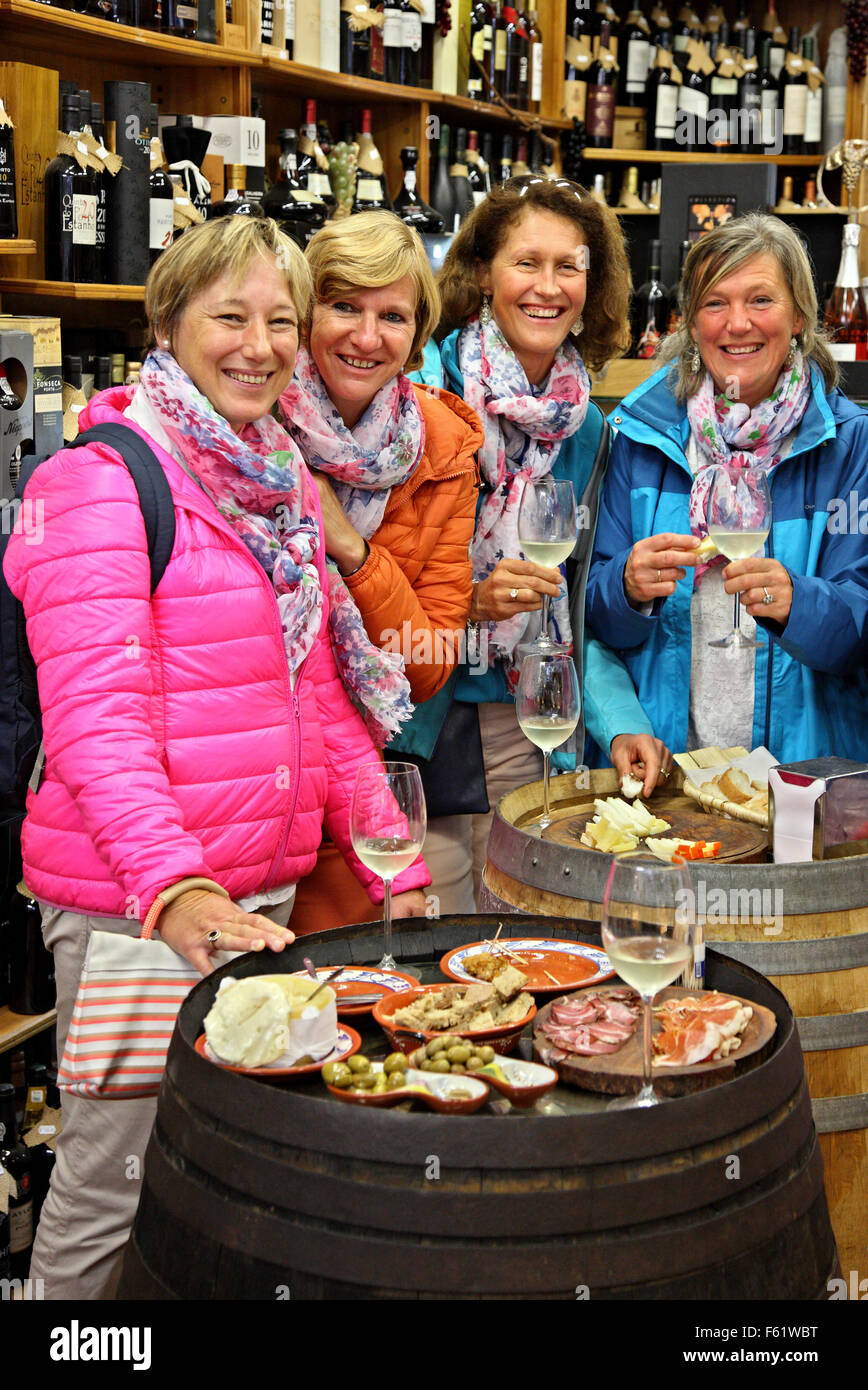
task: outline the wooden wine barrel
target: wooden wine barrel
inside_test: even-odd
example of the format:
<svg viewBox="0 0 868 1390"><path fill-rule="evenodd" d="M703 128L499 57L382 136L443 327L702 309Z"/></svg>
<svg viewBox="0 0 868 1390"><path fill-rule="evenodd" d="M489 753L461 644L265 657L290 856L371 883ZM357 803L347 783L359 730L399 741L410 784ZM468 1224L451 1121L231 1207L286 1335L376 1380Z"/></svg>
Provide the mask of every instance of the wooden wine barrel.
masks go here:
<svg viewBox="0 0 868 1390"><path fill-rule="evenodd" d="M382 937L370 925L310 936L277 958L245 957L199 983L181 1009L161 1089L155 1129L146 1155L142 1197L123 1268L120 1299L506 1298L819 1299L838 1268L823 1186L822 1166L792 1013L780 992L747 966L711 954L713 983L772 1008L778 1026L765 1051L742 1074L716 1087L638 1112L606 1112L604 1100L567 1087L556 1090L562 1114L498 1113L488 1108L467 1117L354 1106L332 1099L318 1079L274 1085L222 1069L195 1052L194 1044L223 975L297 969L306 952L319 964L376 960ZM398 924L398 959L436 962L447 949L493 934L498 919L481 915L434 926L421 920ZM509 923L532 935L541 926L574 939L594 940L594 930L524 918Z"/></svg>
<svg viewBox="0 0 868 1390"><path fill-rule="evenodd" d="M868 1257L868 854L813 863L792 864L703 862L690 868L697 887L697 912L706 919L706 941L765 974L786 996L796 1016L825 1167L829 1206L844 1270L864 1268ZM481 907L486 911L544 913L599 921L610 857L580 846L541 840L525 828L542 810L542 784L535 782L506 795L499 804L490 838ZM587 802L587 791L577 791L573 777L563 776L552 782L552 810L569 820L571 807ZM604 796L617 793L617 775L609 769L589 774L594 793Z"/></svg>

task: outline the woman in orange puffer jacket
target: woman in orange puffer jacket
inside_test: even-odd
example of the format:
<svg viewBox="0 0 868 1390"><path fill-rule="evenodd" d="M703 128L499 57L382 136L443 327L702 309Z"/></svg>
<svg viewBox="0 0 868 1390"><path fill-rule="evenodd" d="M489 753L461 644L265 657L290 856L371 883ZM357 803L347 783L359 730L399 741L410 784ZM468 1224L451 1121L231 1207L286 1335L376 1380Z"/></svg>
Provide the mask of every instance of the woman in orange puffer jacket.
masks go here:
<svg viewBox="0 0 868 1390"><path fill-rule="evenodd" d="M330 224L315 235L306 251L314 279L314 301L292 383L279 398L287 429L301 448L319 488L328 553L342 574L374 644L402 654L412 698L418 705L441 691L463 653L463 636L471 599L469 544L473 531L476 500L476 452L484 439L476 414L451 392L413 385L403 373L420 365L423 347L439 317L439 295L418 234L391 214L373 211ZM299 884L293 926L297 935L366 919L370 907L333 845L323 844L314 873Z"/></svg>

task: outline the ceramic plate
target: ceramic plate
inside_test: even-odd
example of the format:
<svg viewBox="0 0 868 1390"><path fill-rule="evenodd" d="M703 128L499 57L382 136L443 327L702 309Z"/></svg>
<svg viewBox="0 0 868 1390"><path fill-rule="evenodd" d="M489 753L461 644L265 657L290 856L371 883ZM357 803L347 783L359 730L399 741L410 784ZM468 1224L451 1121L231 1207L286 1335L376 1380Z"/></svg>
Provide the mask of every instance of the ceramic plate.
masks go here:
<svg viewBox="0 0 868 1390"><path fill-rule="evenodd" d="M415 987L419 983L414 977L374 966L350 966L345 967L329 984L337 996L337 1007L339 1014L347 1017L360 1016L371 1012L374 1003L353 1006L353 995L365 997L376 993L381 996ZM336 966L317 967L317 978L325 978ZM301 978L307 978L307 971L293 972Z"/></svg>
<svg viewBox="0 0 868 1390"><path fill-rule="evenodd" d="M212 1051L208 1044L204 1033L196 1040L195 1049L202 1056L226 1069L246 1075L273 1078L283 1076L295 1076L318 1072L327 1062L342 1060L358 1051L361 1045L361 1037L354 1029L345 1025L339 1025L336 1046L330 1054L319 1061L301 1066L287 1066L282 1063L280 1058L270 1065L258 1068L247 1068L222 1062Z"/></svg>
<svg viewBox="0 0 868 1390"><path fill-rule="evenodd" d="M418 1102L440 1113L468 1114L478 1109L489 1097L489 1087L485 1082L470 1075L437 1074L409 1068L404 1075L408 1082L428 1087L427 1093L405 1087L376 1095L367 1090L354 1092L327 1084L328 1090L337 1098L345 1102L382 1108L408 1101ZM456 1089L468 1090L471 1094L466 1097L451 1097L449 1093ZM374 1072L382 1070L382 1063L374 1062L371 1067ZM546 1067L536 1066L537 1071L549 1071Z"/></svg>
<svg viewBox="0 0 868 1390"><path fill-rule="evenodd" d="M606 954L602 949L584 943L545 938L509 938L503 943L514 954L508 959L529 978L527 988L535 994L550 995L599 983L614 976L615 972ZM490 952L485 942L476 942L448 952L440 961L440 968L448 978L463 982L476 980L462 965L468 956ZM516 955L523 961L515 960Z"/></svg>

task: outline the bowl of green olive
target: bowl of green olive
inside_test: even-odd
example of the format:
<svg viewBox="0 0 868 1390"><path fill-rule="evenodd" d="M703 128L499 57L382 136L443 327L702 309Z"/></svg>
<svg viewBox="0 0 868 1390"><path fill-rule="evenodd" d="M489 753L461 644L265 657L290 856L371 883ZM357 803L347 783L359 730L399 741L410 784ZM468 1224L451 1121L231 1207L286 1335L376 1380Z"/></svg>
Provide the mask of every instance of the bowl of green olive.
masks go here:
<svg viewBox="0 0 868 1390"><path fill-rule="evenodd" d="M341 1101L377 1107L387 1107L410 1101L420 1103L440 1113L471 1113L484 1104L490 1094L486 1082L469 1073L465 1067L451 1064L439 1049L428 1058L420 1059L437 1063L436 1067L411 1066L405 1052L391 1053L383 1062L372 1062L359 1052L346 1060L327 1063L322 1070L323 1079L330 1093ZM451 1039L459 1045L461 1040Z"/></svg>

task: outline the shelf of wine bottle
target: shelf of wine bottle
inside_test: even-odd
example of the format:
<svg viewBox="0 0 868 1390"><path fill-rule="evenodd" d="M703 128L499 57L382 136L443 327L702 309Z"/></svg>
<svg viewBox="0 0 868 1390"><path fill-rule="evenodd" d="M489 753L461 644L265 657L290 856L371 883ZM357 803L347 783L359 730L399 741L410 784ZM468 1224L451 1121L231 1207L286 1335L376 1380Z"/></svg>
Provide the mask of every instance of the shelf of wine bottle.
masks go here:
<svg viewBox="0 0 868 1390"><path fill-rule="evenodd" d="M6 254L23 255L35 254L36 250L36 242L32 239L0 239L0 255Z"/></svg>
<svg viewBox="0 0 868 1390"><path fill-rule="evenodd" d="M54 1024L56 1020L56 1014L54 1010L38 1015L21 1015L14 1013L6 1006L0 1006L0 1053L12 1049Z"/></svg>
<svg viewBox="0 0 868 1390"><path fill-rule="evenodd" d="M152 29L142 29L99 19L89 15L65 10L30 0L0 0L0 21L6 16L14 20L16 36L28 35L43 40L53 29L56 42L66 38L86 41L88 56L92 58L112 58L136 56L138 60L150 66L167 63L224 66L229 63L244 66L258 65L261 61L260 54L244 50L229 49L219 45L164 34Z"/></svg>
<svg viewBox="0 0 868 1390"><path fill-rule="evenodd" d="M90 284L84 283L0 277L0 293L23 294L64 299L89 300L103 300L139 302L144 298L145 287L140 285Z"/></svg>
<svg viewBox="0 0 868 1390"><path fill-rule="evenodd" d="M696 151L658 151L643 149L586 148L581 158L586 161L666 164L694 164L715 165L727 163L763 163L788 166L809 167L818 167L823 156L811 155L786 156L782 155L716 153L711 157L704 158Z"/></svg>

